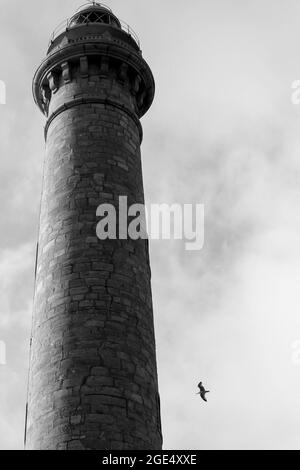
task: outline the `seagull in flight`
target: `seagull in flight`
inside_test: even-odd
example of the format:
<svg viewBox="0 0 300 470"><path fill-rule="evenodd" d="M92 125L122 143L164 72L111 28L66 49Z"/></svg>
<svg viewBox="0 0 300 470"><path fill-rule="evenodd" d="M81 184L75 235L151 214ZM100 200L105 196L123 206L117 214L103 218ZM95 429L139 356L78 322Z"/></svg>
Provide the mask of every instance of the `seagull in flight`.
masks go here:
<svg viewBox="0 0 300 470"><path fill-rule="evenodd" d="M203 387L202 383L201 381L198 385L199 390L201 390L196 394L199 394L204 401L207 402L206 396L205 398L206 393L210 393L210 391L209 390L205 390L204 385Z"/></svg>

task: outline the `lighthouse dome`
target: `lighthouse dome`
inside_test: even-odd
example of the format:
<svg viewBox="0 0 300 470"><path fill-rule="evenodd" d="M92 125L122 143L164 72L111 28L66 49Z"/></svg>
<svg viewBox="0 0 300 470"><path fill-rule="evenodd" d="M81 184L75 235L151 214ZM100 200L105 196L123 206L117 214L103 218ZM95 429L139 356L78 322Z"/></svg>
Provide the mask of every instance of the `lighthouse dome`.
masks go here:
<svg viewBox="0 0 300 470"><path fill-rule="evenodd" d="M83 37L93 36L101 30L103 35L105 32L116 40L125 42L128 46L140 51L140 44L138 36L129 25L115 16L109 7L101 3L91 2L80 7L72 17L59 24L52 34L49 45L48 53L51 53L58 48L61 48L72 42L76 41ZM82 33L84 30L84 36Z"/></svg>
<svg viewBox="0 0 300 470"><path fill-rule="evenodd" d="M75 27L80 25L95 24L106 24L117 27L121 29L121 25L118 19L107 6L99 3L94 2L82 6L70 20L69 26L70 28Z"/></svg>

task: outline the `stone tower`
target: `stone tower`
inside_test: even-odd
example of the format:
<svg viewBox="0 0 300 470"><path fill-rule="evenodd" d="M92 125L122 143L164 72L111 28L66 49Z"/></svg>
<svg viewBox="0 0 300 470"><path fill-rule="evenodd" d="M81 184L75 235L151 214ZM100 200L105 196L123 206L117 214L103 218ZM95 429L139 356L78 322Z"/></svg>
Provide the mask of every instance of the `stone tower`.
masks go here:
<svg viewBox="0 0 300 470"><path fill-rule="evenodd" d="M143 59L137 38L129 27L124 25L108 8L94 2L80 9L52 39L46 57L35 74L33 88L35 102L47 118L45 129L46 148L36 266L36 274L25 441L26 449L161 449L162 442L150 278L148 240L116 239L101 240L96 236L97 208L102 203L113 203L118 214L119 196L127 196L129 205L144 202L140 147L142 136L141 118L151 105L154 95L154 81L150 68Z"/></svg>

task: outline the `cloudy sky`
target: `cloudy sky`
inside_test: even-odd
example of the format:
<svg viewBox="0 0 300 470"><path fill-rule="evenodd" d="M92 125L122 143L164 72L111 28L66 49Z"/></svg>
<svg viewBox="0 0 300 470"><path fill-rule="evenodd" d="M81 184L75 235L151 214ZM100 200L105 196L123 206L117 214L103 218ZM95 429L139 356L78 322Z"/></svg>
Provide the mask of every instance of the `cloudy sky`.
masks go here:
<svg viewBox="0 0 300 470"><path fill-rule="evenodd" d="M201 203L205 205L205 245L201 252L187 252L181 241L152 241L151 248L154 305L164 440L164 449L300 449L300 161L300 107L291 103L291 83L300 78L300 4L298 0L166 0L162 1L112 0L108 3L115 14L129 23L139 34L144 56L154 72L157 89L155 102L143 121L144 132L143 159L146 198L148 203ZM45 54L50 34L60 21L72 15L80 1L0 0L1 11L0 20L0 77L7 85L7 105L0 105L0 341L5 341L7 349L7 365L0 365L0 449L22 449L33 286L33 277L43 154L43 117L32 102L31 82L35 69ZM204 404L195 393L200 378L211 391L208 404Z"/></svg>

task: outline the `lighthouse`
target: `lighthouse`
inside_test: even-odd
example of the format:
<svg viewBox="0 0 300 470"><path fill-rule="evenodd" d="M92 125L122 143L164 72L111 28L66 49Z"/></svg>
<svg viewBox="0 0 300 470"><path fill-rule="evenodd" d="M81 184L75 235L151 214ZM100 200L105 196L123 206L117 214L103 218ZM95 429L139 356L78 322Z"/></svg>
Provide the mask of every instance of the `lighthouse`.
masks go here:
<svg viewBox="0 0 300 470"><path fill-rule="evenodd" d="M110 204L119 212L119 199L126 196L128 206L144 203L144 195L140 147L143 136L140 120L153 103L155 86L152 72L143 58L136 34L104 5L94 2L83 6L52 35L46 57L36 71L33 82L34 100L46 118L44 167L37 250L32 331L30 342L30 364L26 416L25 449L45 450L162 449L162 440L151 288L151 276L147 239L125 237L113 239L97 236L96 230L99 219L97 212L99 205Z"/></svg>

